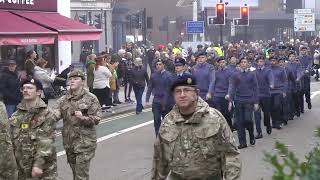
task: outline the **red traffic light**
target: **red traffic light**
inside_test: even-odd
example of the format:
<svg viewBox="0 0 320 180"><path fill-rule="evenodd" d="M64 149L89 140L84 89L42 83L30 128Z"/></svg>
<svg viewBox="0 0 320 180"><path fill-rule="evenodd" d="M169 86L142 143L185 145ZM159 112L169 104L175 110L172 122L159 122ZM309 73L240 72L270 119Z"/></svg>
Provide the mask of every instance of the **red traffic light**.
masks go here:
<svg viewBox="0 0 320 180"><path fill-rule="evenodd" d="M216 9L222 11L220 10L224 10L224 4L217 4L216 7Z"/></svg>
<svg viewBox="0 0 320 180"><path fill-rule="evenodd" d="M247 14L249 10L248 7L241 7L241 13L246 14Z"/></svg>

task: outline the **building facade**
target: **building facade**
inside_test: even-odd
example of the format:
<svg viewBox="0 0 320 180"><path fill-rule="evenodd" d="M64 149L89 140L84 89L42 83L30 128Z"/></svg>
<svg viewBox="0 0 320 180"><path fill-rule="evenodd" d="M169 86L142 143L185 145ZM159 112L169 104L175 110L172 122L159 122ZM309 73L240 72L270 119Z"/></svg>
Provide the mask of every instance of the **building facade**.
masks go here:
<svg viewBox="0 0 320 180"><path fill-rule="evenodd" d="M109 51L109 49L113 47L112 13L112 4L110 0L71 0L71 18L72 18L83 23L91 26L95 26L97 28L103 30L99 40L92 41L72 42L72 61L77 63L80 59L80 55L82 51L89 51L94 53L98 53L104 51Z"/></svg>

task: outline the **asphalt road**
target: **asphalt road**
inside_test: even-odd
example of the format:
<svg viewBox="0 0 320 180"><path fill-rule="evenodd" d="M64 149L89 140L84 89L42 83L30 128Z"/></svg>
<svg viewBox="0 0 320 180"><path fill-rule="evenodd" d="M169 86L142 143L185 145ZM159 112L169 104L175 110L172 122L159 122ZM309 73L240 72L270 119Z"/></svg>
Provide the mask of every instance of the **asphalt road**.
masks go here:
<svg viewBox="0 0 320 180"><path fill-rule="evenodd" d="M152 114L148 108L147 112L137 115L130 113L106 119L97 127L98 137L98 146L95 157L92 162L90 172L90 180L141 180L150 179L150 171L152 162L153 144L155 138L152 119ZM241 151L241 158L243 167L241 179L244 180L270 180L272 175L272 169L270 165L263 161L265 152L275 152L274 145L277 140L284 143L297 154L302 161L307 152L309 152L315 144L314 131L320 124L318 115L320 114L320 83L312 83L312 93L313 110L305 110L305 113L300 118L296 118L281 130L274 130L272 134L268 136L264 131L264 139L257 140L257 144ZM72 174L66 160L61 143L61 135L57 137L58 160L58 171L60 179L67 180L72 180Z"/></svg>

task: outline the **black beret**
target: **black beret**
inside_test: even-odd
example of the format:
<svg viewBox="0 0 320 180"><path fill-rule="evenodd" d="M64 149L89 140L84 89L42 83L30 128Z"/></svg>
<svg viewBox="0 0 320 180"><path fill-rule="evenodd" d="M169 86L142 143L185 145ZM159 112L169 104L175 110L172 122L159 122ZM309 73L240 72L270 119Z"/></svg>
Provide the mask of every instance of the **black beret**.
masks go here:
<svg viewBox="0 0 320 180"><path fill-rule="evenodd" d="M222 61L220 60L225 60L224 56L219 57L217 58L217 62Z"/></svg>
<svg viewBox="0 0 320 180"><path fill-rule="evenodd" d="M291 54L296 55L295 51L289 51L288 56L288 58Z"/></svg>
<svg viewBox="0 0 320 180"><path fill-rule="evenodd" d="M181 76L180 76L175 80L171 86L170 91L171 89L171 93L176 87L181 86L187 86L196 87L197 85L196 79L193 75L189 74L186 74L186 73Z"/></svg>
<svg viewBox="0 0 320 180"><path fill-rule="evenodd" d="M262 55L258 55L256 59L256 61L261 59L265 60L265 57Z"/></svg>
<svg viewBox="0 0 320 180"><path fill-rule="evenodd" d="M197 53L196 56L197 58L201 56L207 56L207 55L206 51L201 51Z"/></svg>
<svg viewBox="0 0 320 180"><path fill-rule="evenodd" d="M174 60L174 62L175 66L180 65L184 66L185 64L186 66L186 60L184 58L178 57Z"/></svg>
<svg viewBox="0 0 320 180"><path fill-rule="evenodd" d="M272 48L271 47L268 51L269 53L274 52L276 51Z"/></svg>
<svg viewBox="0 0 320 180"><path fill-rule="evenodd" d="M270 55L269 60L276 59L274 60L278 61L278 58L275 56L271 56Z"/></svg>
<svg viewBox="0 0 320 180"><path fill-rule="evenodd" d="M20 86L21 88L26 84L31 84L37 87L35 88L38 90L43 90L43 88L42 84L39 80L33 79L27 79L23 81L22 82Z"/></svg>
<svg viewBox="0 0 320 180"><path fill-rule="evenodd" d="M201 44L197 45L197 48L203 48L203 46L204 45Z"/></svg>
<svg viewBox="0 0 320 180"><path fill-rule="evenodd" d="M278 48L279 49L283 50L287 48L285 45L279 45Z"/></svg>

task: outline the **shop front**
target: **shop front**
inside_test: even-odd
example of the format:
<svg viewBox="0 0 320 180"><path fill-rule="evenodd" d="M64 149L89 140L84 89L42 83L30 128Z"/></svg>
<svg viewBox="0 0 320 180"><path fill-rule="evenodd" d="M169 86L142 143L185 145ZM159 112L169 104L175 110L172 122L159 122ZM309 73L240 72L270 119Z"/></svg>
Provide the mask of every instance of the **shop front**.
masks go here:
<svg viewBox="0 0 320 180"><path fill-rule="evenodd" d="M0 66L5 66L9 60L15 60L17 63L19 72L24 70L24 64L28 51L33 50L37 52L38 58L42 58L48 61L48 68L54 69L60 72L66 68L71 64L71 45L70 41L77 41L98 40L102 31L91 26L86 25L65 16L70 15L70 4L63 0L0 0L0 17L1 21L0 32Z"/></svg>

